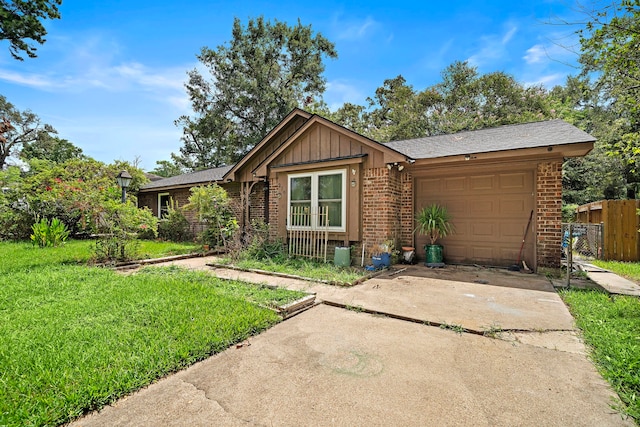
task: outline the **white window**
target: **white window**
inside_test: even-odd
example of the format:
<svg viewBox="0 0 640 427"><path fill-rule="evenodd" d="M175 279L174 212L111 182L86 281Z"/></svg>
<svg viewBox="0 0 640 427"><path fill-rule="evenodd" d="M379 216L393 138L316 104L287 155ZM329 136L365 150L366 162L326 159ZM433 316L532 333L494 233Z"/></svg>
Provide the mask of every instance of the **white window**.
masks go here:
<svg viewBox="0 0 640 427"><path fill-rule="evenodd" d="M287 228L316 228L320 226L317 214L319 207L328 209L329 230L336 231L345 231L346 221L346 171L342 170L294 174L289 175L288 195L289 219ZM296 210L309 213L301 218L291 219L291 212Z"/></svg>
<svg viewBox="0 0 640 427"><path fill-rule="evenodd" d="M170 205L170 194L168 193L159 193L158 196L158 218L163 218L167 216L168 214L168 208Z"/></svg>

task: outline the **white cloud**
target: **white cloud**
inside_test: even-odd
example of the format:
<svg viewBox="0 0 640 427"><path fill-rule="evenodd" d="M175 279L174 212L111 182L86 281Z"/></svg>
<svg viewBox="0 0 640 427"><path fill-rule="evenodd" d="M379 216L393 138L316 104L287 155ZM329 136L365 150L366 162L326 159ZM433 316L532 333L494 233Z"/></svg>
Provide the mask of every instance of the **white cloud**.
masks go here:
<svg viewBox="0 0 640 427"><path fill-rule="evenodd" d="M55 82L47 76L27 73L22 74L14 71L0 69L0 80L15 84L42 89L47 89L55 86Z"/></svg>
<svg viewBox="0 0 640 427"><path fill-rule="evenodd" d="M380 24L370 16L366 17L364 20L354 21L355 20L345 21L341 20L338 15L334 15L333 23L335 38L339 40L360 40L374 33Z"/></svg>
<svg viewBox="0 0 640 427"><path fill-rule="evenodd" d="M501 43L502 41L502 45L506 45L512 38L514 36L518 29L517 27L513 26L502 38Z"/></svg>
<svg viewBox="0 0 640 427"><path fill-rule="evenodd" d="M523 84L527 86L541 85L545 87L550 88L554 86L564 84L565 78L566 80L567 74L565 73L554 73L552 74L542 75L529 80Z"/></svg>
<svg viewBox="0 0 640 427"><path fill-rule="evenodd" d="M471 64L477 66L483 65L490 61L503 58L507 53L506 47L518 30L517 26L513 24L509 24L507 30L501 35L498 34L486 35L480 37L481 46L476 54L470 56L467 60Z"/></svg>
<svg viewBox="0 0 640 427"><path fill-rule="evenodd" d="M162 88L182 90L184 82L186 79L186 69L181 68L177 69L167 69L155 71L150 69L139 63L134 62L132 63L124 64L113 67L108 73L121 78L131 83L152 88Z"/></svg>
<svg viewBox="0 0 640 427"><path fill-rule="evenodd" d="M366 97L360 89L356 85L345 80L335 80L327 82L326 89L323 97L331 110L335 110L342 106L345 103L361 104L365 101Z"/></svg>
<svg viewBox="0 0 640 427"><path fill-rule="evenodd" d="M534 64L543 62L543 60L548 59L546 48L541 44L536 44L527 50L525 55L523 58L527 64Z"/></svg>

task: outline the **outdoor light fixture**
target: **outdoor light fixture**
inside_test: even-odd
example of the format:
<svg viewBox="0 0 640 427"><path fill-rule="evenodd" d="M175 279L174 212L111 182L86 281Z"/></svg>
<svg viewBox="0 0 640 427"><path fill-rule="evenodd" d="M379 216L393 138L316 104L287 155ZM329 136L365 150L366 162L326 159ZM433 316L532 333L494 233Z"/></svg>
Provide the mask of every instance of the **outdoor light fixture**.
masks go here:
<svg viewBox="0 0 640 427"><path fill-rule="evenodd" d="M122 203L125 203L126 199L126 190L129 186L133 178L126 170L122 170L116 177L116 180L118 184L122 189Z"/></svg>
<svg viewBox="0 0 640 427"><path fill-rule="evenodd" d="M471 155L470 154L466 154L464 158L467 162L468 161L471 159Z"/></svg>
<svg viewBox="0 0 640 427"><path fill-rule="evenodd" d="M404 166L403 165L399 165L398 167L398 171L402 171L404 168Z"/></svg>

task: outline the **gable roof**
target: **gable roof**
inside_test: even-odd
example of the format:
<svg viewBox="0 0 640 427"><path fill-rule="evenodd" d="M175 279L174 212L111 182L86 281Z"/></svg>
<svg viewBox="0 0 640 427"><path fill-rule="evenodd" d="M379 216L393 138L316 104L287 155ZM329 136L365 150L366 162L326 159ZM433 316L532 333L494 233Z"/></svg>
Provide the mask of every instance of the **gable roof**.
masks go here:
<svg viewBox="0 0 640 427"><path fill-rule="evenodd" d="M252 156L268 143L271 138L276 134L289 122L295 117L298 116L308 119L313 115L299 108L295 108L282 119L278 125L277 125L269 132L250 150L243 157L243 158L230 168L225 175L234 173L250 160Z"/></svg>
<svg viewBox="0 0 640 427"><path fill-rule="evenodd" d="M533 148L587 142L596 142L594 137L572 125L560 119L554 120L502 126L472 131L390 142L386 145L414 159L427 159L475 153L483 153L528 148Z"/></svg>
<svg viewBox="0 0 640 427"><path fill-rule="evenodd" d="M218 182L222 180L224 176L234 165L229 165L220 167L193 172L153 181L142 186L139 190L147 190L190 186L196 184L201 184L211 182Z"/></svg>
<svg viewBox="0 0 640 427"><path fill-rule="evenodd" d="M405 154L391 146L376 141L338 124L314 113L303 125L268 156L263 160L253 172L258 176L262 176L266 174L266 166L283 152L292 142L316 123L320 123L325 126L351 136L360 143L373 148L384 153L385 161L390 162L396 162L409 160Z"/></svg>

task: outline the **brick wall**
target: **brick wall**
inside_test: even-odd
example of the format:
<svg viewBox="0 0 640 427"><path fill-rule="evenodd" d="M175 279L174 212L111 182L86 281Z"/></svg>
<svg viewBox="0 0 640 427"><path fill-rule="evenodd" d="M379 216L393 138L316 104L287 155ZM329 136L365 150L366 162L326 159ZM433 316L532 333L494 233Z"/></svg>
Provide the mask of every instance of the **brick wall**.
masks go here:
<svg viewBox="0 0 640 427"><path fill-rule="evenodd" d="M400 222L401 226L399 246L413 246L413 231L414 225L413 221L414 215L413 192L413 176L407 172L401 172L400 182L401 188Z"/></svg>
<svg viewBox="0 0 640 427"><path fill-rule="evenodd" d="M274 240L277 238L278 228L278 219L279 211L278 206L280 197L283 197L281 187L276 178L270 179L269 188L269 215L268 222L270 225L269 229L270 233L270 239Z"/></svg>
<svg viewBox="0 0 640 427"><path fill-rule="evenodd" d="M562 162L560 161L538 163L536 180L537 202L536 218L537 226L537 260L538 266L555 267L559 267L561 259L561 226L562 186Z"/></svg>
<svg viewBox="0 0 640 427"><path fill-rule="evenodd" d="M403 199L402 195L401 174L396 168L390 169L384 167L380 168L365 169L363 177L363 200L362 204L363 232L363 242L368 249L387 240L395 240L396 246L400 244L399 240L401 236L401 212L400 207Z"/></svg>
<svg viewBox="0 0 640 427"><path fill-rule="evenodd" d="M261 182L254 185L251 192L250 197L250 209L249 214L250 216L249 221L260 220L267 222L267 220L265 217L265 184Z"/></svg>

